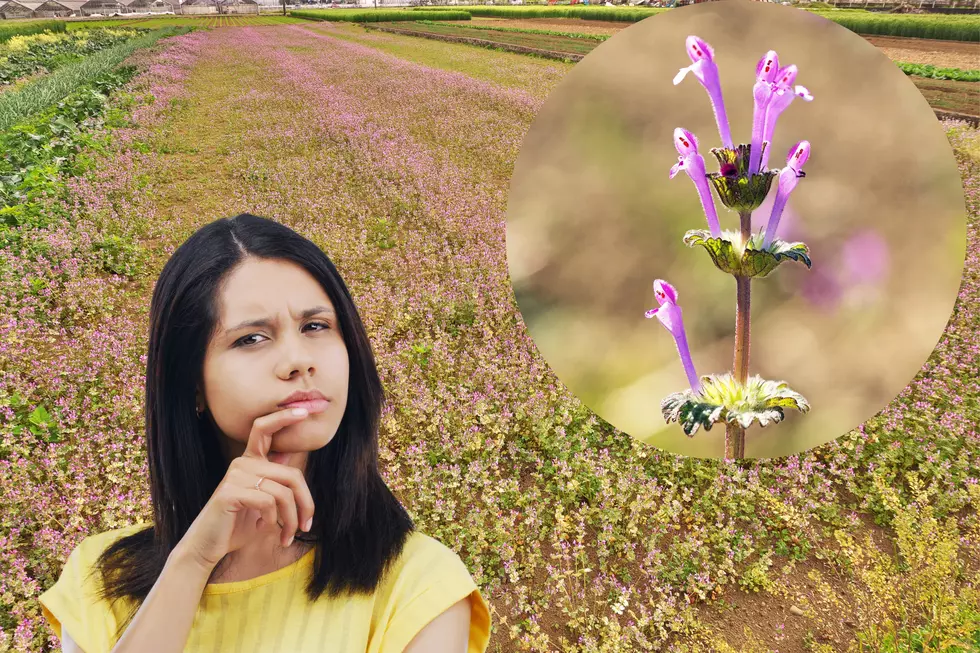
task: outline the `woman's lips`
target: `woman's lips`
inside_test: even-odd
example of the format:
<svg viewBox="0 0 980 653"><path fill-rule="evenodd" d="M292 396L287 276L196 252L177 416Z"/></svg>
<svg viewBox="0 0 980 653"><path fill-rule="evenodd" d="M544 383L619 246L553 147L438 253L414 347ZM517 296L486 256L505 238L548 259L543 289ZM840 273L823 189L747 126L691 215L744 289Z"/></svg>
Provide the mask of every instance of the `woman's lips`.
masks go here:
<svg viewBox="0 0 980 653"><path fill-rule="evenodd" d="M282 408L304 408L308 410L310 414L323 412L327 407L330 401L322 399L310 399L312 400L297 401L282 405Z"/></svg>

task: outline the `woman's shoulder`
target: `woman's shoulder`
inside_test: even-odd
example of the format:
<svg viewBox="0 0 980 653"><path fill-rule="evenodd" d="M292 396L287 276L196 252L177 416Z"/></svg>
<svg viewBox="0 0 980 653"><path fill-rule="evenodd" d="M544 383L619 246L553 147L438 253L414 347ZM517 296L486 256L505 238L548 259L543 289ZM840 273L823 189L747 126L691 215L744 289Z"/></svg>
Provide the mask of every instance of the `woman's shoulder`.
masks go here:
<svg viewBox="0 0 980 653"><path fill-rule="evenodd" d="M100 555L112 544L117 540L153 526L151 524L139 523L122 527L104 530L100 532L88 535L79 540L70 551L62 566L58 585L68 584L74 586L77 590L83 587L89 592L94 592L99 584L95 568Z"/></svg>
<svg viewBox="0 0 980 653"><path fill-rule="evenodd" d="M433 575L440 576L455 575L469 578L470 574L459 555L452 549L437 539L418 530L414 530L409 533L399 556L393 565L391 576L406 576L410 578Z"/></svg>
<svg viewBox="0 0 980 653"><path fill-rule="evenodd" d="M77 543L71 555L77 556L87 562L92 562L106 549L117 540L152 527L151 523L139 523L106 530L86 536Z"/></svg>
<svg viewBox="0 0 980 653"><path fill-rule="evenodd" d="M100 595L101 583L95 568L96 562L103 551L117 539L147 528L150 524L134 524L129 526L107 530L84 537L74 546L62 565L56 581L38 597L43 616L60 639L63 626L67 628L73 640L85 651L110 650L115 627L124 606L109 605Z"/></svg>
<svg viewBox="0 0 980 653"><path fill-rule="evenodd" d="M459 601L468 599L471 607L469 653L486 651L489 639L490 625L489 606L459 554L438 539L418 531L413 531L409 535L400 554L382 583L375 606L374 623L387 624L379 630L384 633L384 644L380 650L402 650L423 627Z"/></svg>

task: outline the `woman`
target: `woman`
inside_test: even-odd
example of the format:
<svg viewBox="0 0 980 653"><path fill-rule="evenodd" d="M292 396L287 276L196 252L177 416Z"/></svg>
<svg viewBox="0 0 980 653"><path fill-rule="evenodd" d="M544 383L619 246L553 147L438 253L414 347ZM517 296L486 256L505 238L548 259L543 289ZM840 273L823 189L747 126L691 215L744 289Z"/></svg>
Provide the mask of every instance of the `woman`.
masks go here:
<svg viewBox="0 0 980 653"><path fill-rule="evenodd" d="M490 626L489 608L459 557L439 542L414 530L412 520L382 480L378 467L378 424L384 396L368 337L344 282L328 257L314 244L283 225L247 213L206 224L177 249L163 269L152 295L146 377L146 436L154 524L138 524L87 537L70 554L58 582L39 597L43 613L63 644L63 651L135 653L220 652L343 653L473 653L487 650Z"/></svg>

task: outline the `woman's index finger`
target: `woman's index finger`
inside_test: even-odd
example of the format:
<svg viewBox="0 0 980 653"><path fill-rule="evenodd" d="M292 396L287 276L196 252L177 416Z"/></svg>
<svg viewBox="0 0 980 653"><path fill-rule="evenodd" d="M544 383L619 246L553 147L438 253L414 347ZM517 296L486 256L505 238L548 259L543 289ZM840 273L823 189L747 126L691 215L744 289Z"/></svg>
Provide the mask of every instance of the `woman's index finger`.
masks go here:
<svg viewBox="0 0 980 653"><path fill-rule="evenodd" d="M297 408L287 408L255 419L243 456L254 457L268 460L268 453L271 448L272 435L290 424L300 420L308 414L307 409Z"/></svg>

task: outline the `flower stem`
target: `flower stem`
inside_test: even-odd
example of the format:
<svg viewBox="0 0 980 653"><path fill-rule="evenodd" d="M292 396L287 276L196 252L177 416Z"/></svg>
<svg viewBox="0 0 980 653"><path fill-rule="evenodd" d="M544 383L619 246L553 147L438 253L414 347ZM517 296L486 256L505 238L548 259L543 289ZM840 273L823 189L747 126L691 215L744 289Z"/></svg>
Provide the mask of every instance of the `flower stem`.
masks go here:
<svg viewBox="0 0 980 653"><path fill-rule="evenodd" d="M751 277L736 275L737 294L736 317L736 329L734 357L734 375L737 381L744 386L747 382L749 359L750 335L750 319ZM726 458L743 458L745 447L745 430L741 425L728 422L725 437ZM747 245L751 235L751 212L740 212L741 234L743 248Z"/></svg>
<svg viewBox="0 0 980 653"><path fill-rule="evenodd" d="M740 424L728 422L726 424L725 447L726 451L725 456L726 459L739 459L744 458L744 429Z"/></svg>

